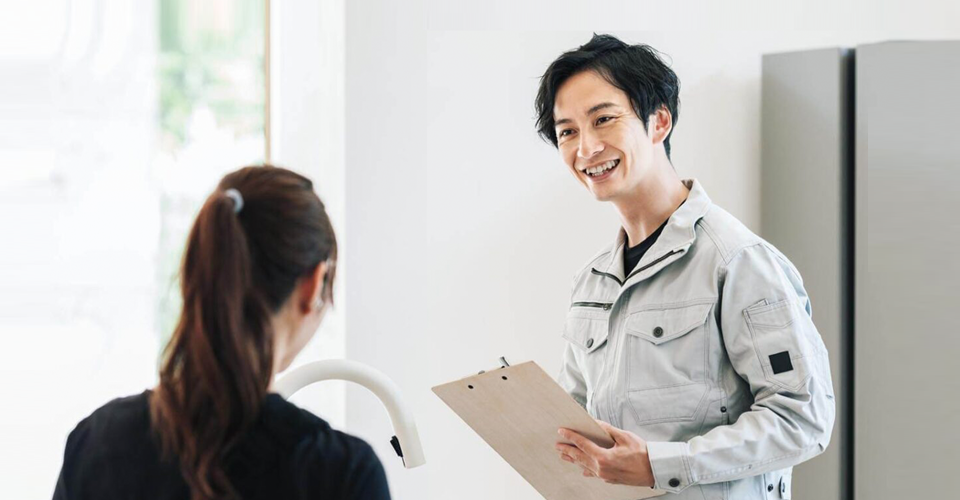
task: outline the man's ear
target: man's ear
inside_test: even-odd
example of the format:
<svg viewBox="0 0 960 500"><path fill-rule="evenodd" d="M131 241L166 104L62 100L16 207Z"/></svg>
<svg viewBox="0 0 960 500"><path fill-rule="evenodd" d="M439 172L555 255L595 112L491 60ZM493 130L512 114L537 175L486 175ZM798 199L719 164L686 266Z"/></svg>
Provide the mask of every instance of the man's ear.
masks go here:
<svg viewBox="0 0 960 500"><path fill-rule="evenodd" d="M299 279L296 289L298 307L301 313L306 314L310 313L314 309L314 304L322 294L323 279L326 273L327 266L327 262L321 262L309 272Z"/></svg>
<svg viewBox="0 0 960 500"><path fill-rule="evenodd" d="M672 129L672 116L670 112L665 106L661 106L655 113L651 114L648 120L648 133L653 143L663 143L669 135Z"/></svg>

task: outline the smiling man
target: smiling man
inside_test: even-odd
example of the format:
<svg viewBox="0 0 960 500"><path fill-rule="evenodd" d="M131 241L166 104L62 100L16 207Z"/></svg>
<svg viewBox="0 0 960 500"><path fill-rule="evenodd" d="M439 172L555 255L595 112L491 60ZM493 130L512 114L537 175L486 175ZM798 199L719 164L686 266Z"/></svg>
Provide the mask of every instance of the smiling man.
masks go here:
<svg viewBox="0 0 960 500"><path fill-rule="evenodd" d="M570 430L560 428L559 457L580 466L583 474L613 483L653 487L691 499L750 499L789 498L792 467L825 451L836 415L827 351L811 318L811 305L797 270L783 254L712 202L696 179L681 180L670 161L670 138L679 113L679 79L650 46L626 44L612 36L594 35L589 43L561 55L544 73L536 101L539 135L556 146L571 174L598 200L612 203L622 223L614 242L597 254L575 275L563 337L567 341L559 383L600 422L617 444L606 450Z"/></svg>

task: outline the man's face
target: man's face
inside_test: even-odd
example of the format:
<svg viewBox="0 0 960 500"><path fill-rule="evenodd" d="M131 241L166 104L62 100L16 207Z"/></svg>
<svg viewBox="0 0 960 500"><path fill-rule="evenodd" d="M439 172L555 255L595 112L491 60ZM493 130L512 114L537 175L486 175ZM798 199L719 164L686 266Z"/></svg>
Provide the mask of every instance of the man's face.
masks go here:
<svg viewBox="0 0 960 500"><path fill-rule="evenodd" d="M554 106L555 131L557 135L559 152L574 176L590 190L599 201L612 201L630 194L641 183L653 164L654 142L645 130L642 122L635 113L627 95L593 71L585 71L568 78L558 90ZM655 130L659 119L665 119L669 128L669 114L664 110L650 117L651 132Z"/></svg>

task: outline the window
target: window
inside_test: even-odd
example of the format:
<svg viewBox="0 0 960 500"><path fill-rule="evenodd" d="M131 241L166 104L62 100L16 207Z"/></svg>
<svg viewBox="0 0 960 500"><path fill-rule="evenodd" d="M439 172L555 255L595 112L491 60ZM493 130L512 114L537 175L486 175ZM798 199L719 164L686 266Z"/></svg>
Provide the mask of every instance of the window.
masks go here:
<svg viewBox="0 0 960 500"><path fill-rule="evenodd" d="M180 300L176 276L188 228L202 202L225 171L265 160L265 79L266 0L159 0L154 2L37 0L18 4L15 15L0 16L0 229L3 241L0 269L0 377L6 402L0 416L0 498L41 498L49 495L55 483L67 434L79 420L112 398L139 393L156 383L157 358L178 317ZM270 22L284 33L275 43L285 51L271 65L277 72L273 95L285 105L273 108L269 118L283 129L273 136L279 164L288 163L315 180L337 229L342 228L342 4L332 16L315 2L291 0L278 7L292 13L309 12L315 16L277 15ZM335 309L301 360L343 356L343 287L339 285ZM334 385L299 401L337 425L343 422L343 390ZM337 279L343 284L344 266L340 266Z"/></svg>
<svg viewBox="0 0 960 500"><path fill-rule="evenodd" d="M265 16L263 0L220 0L200 2L184 0L164 0L160 2L158 19L159 45L156 76L159 93L157 133L158 141L150 176L158 197L160 221L156 274L159 298L157 316L159 330L165 342L176 323L180 308L179 286L175 279L187 234L200 205L222 176L242 165L261 163L265 160L264 119L265 88L264 79Z"/></svg>

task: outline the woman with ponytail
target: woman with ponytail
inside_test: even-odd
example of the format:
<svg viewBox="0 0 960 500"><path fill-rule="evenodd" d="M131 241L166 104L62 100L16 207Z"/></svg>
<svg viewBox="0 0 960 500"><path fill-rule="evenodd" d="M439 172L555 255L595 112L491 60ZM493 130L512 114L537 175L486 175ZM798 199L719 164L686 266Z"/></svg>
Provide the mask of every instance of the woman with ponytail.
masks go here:
<svg viewBox="0 0 960 500"><path fill-rule="evenodd" d="M381 462L364 441L331 429L326 422L269 391L275 374L285 369L314 334L332 301L337 252L336 240L323 206L308 179L280 167L247 167L225 176L201 208L187 242L181 273L183 308L178 323L163 354L157 387L141 394L112 401L85 418L68 437L62 470L54 494L54 499L172 499L195 500L316 499L390 499Z"/></svg>

